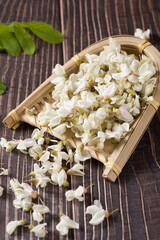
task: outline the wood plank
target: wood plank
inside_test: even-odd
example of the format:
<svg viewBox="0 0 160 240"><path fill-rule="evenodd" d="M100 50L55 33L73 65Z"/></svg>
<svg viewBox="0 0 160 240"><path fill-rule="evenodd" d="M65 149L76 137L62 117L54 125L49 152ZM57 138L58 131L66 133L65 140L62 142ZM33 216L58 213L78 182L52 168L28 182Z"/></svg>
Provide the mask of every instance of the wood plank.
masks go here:
<svg viewBox="0 0 160 240"><path fill-rule="evenodd" d="M92 240L102 239L113 240L129 240L140 239L144 240L149 239L156 240L160 239L159 221L160 209L160 170L160 149L159 145L160 127L160 113L158 112L151 123L148 130L144 136L118 179L115 183L111 183L102 179L103 165L94 160L84 162L85 172L85 177L71 177L69 181L72 189L77 188L80 184L86 186L92 183L95 185L86 194L84 203L80 203L76 201L73 204L64 202L65 194L65 190L61 188L49 186L44 190L40 190L40 194L52 212L44 218L49 222L47 240L57 239ZM150 28L152 33L151 41L160 51L160 45L159 36L160 30L159 26L160 18L160 1L154 0L131 0L127 1L123 0L92 0L88 1L80 0L59 0L42 0L18 1L0 0L0 7L1 11L0 22L23 21L30 21L32 20L48 22L65 34L65 39L62 45L51 45L43 42L36 38L37 52L34 56L28 56L23 53L20 57L16 58L11 57L5 54L0 54L0 77L8 87L8 91L4 96L0 96L0 106L2 110L0 118L2 120L10 110L14 108L21 102L49 76L54 65L58 62L62 64L68 60L76 53L98 40L113 34L133 34L137 27L145 29ZM8 154L0 147L0 162L4 163L3 167L9 168L10 173L9 177L0 177L0 183L5 189L3 197L0 198L0 227L1 235L0 239L17 239L21 240L28 239L36 239L34 236L30 235L27 229L19 230L13 235L9 237L5 230L7 222L16 218L20 218L24 216L20 210L18 211L13 208L12 202L14 197L9 187L9 179L15 177L22 181L25 174L26 176L33 167L34 162L22 154L16 152ZM97 198L101 200L103 206L110 211L118 207L121 209L118 213L106 220L100 225L93 227L89 224L90 216L85 216L86 207L94 202L92 201ZM59 220L59 215L58 204L62 205L63 211L80 223L80 230L70 230L67 237L60 237L55 227ZM15 131L9 130L0 121L0 135L9 139L14 138L28 138L34 128L25 124Z"/></svg>

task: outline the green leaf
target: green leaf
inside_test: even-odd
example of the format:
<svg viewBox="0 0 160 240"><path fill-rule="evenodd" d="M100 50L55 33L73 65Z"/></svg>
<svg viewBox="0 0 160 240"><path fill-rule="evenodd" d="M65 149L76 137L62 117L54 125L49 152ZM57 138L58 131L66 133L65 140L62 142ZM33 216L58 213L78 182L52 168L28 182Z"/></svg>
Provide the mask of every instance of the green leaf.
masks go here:
<svg viewBox="0 0 160 240"><path fill-rule="evenodd" d="M6 90L6 87L0 79L0 95L4 94Z"/></svg>
<svg viewBox="0 0 160 240"><path fill-rule="evenodd" d="M9 31L9 32L13 32L13 29L8 27L6 24L2 23L0 23L0 32Z"/></svg>
<svg viewBox="0 0 160 240"><path fill-rule="evenodd" d="M6 51L6 52L12 56L19 56L21 52L21 48L14 34L12 33L12 29L10 27L6 26L3 25L5 24L0 24L0 44Z"/></svg>
<svg viewBox="0 0 160 240"><path fill-rule="evenodd" d="M61 43L63 41L64 37L64 35L62 33L55 29L50 25L43 22L28 22L30 23L26 23L26 28L27 26L30 30L31 31L40 38L45 41L51 43Z"/></svg>
<svg viewBox="0 0 160 240"><path fill-rule="evenodd" d="M9 26L13 28L15 34L17 39L21 46L24 52L30 55L33 55L35 51L35 45L34 41L31 36L26 30L22 28L20 24L16 22L14 22Z"/></svg>

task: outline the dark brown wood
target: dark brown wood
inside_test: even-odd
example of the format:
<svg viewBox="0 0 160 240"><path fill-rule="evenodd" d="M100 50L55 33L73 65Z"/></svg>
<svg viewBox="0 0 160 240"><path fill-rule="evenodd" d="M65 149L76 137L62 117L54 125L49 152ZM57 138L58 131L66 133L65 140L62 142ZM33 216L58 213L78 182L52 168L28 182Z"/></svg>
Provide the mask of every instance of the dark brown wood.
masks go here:
<svg viewBox="0 0 160 240"><path fill-rule="evenodd" d="M5 54L0 54L0 77L7 86L8 90L5 95L0 96L0 137L23 139L29 137L33 129L30 125L24 124L15 131L5 128L1 121L13 107L14 108L18 105L51 74L52 69L56 63L64 63L77 53L92 43L109 35L126 34L133 34L137 26L144 29L150 28L152 33L151 37L151 41L160 51L160 2L156 0L54 0L28 0L24 1L12 0L0 0L0 22L23 21L43 21L62 31L65 35L65 39L63 43L58 45L52 45L35 38L37 51L34 56L29 56L23 53L20 57L16 58L11 57ZM102 179L103 165L94 160L88 161L84 163L85 169L85 174L84 178L78 177L71 177L70 182L70 189L76 189L80 184L86 186L92 183L95 185L86 193L85 203L73 202L73 204L64 202L65 193L65 189L48 185L45 190L40 190L40 194L52 212L45 217L48 224L48 231L47 240L60 239L91 240L89 239L126 240L148 239L155 240L160 239L160 149L159 145L160 127L160 113L158 111L145 134L123 170L118 180L114 183ZM14 209L12 202L14 198L12 191L9 188L9 179L14 177L22 181L24 176L32 170L34 162L28 157L16 151L10 154L0 148L0 161L4 167L9 169L9 176L0 176L0 183L5 189L4 194L0 199L0 239L18 239L22 240L27 239L35 239L26 229L18 231L10 237L5 231L6 224L11 220L24 218L24 215L21 210ZM85 216L86 207L92 203L94 199L100 199L104 207L111 211L116 208L120 208L119 212L105 221L100 225L93 227L89 224L90 216ZM55 227L59 220L58 204L60 204L66 213L80 224L80 230L70 230L67 237L60 237Z"/></svg>

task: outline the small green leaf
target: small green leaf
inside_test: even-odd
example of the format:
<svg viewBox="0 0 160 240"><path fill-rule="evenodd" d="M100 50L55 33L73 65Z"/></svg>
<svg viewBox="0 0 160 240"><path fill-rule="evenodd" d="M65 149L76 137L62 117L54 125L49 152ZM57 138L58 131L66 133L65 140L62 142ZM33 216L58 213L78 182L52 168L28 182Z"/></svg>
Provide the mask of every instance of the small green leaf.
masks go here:
<svg viewBox="0 0 160 240"><path fill-rule="evenodd" d="M4 24L0 24L0 44L6 51L6 52L12 56L19 56L21 52L21 48L16 38L15 39L15 35L12 33L12 29L10 27L6 26L4 28Z"/></svg>
<svg viewBox="0 0 160 240"><path fill-rule="evenodd" d="M6 87L0 79L0 95L4 94L6 90Z"/></svg>
<svg viewBox="0 0 160 240"><path fill-rule="evenodd" d="M22 28L20 24L16 22L13 22L11 25L11 26L13 29L17 39L21 46L24 52L30 55L33 55L35 51L35 45L34 41L31 36L26 30Z"/></svg>
<svg viewBox="0 0 160 240"><path fill-rule="evenodd" d="M30 30L31 31L40 38L45 41L51 43L61 43L63 41L64 37L64 35L62 33L55 29L50 25L43 22L28 22L30 23L26 23L26 28L27 26Z"/></svg>

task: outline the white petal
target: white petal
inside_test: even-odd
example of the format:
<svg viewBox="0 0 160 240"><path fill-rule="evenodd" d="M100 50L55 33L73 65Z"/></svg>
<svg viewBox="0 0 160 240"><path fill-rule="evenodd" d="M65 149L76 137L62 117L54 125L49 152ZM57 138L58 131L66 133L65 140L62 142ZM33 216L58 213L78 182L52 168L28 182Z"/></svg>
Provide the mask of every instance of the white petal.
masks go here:
<svg viewBox="0 0 160 240"><path fill-rule="evenodd" d="M68 234L69 229L68 228L64 223L62 220L61 220L59 224L56 225L56 229L60 232L61 235L65 235Z"/></svg>
<svg viewBox="0 0 160 240"><path fill-rule="evenodd" d="M35 211L43 214L46 213L50 212L49 208L47 206L39 204L40 205L35 205L31 208Z"/></svg>
<svg viewBox="0 0 160 240"><path fill-rule="evenodd" d="M33 219L34 221L41 222L43 219L43 217L41 213L35 211L32 213Z"/></svg>
<svg viewBox="0 0 160 240"><path fill-rule="evenodd" d="M61 124L52 130L55 130L53 131L61 135L62 134L66 131L66 127L67 123L63 123L65 124Z"/></svg>
<svg viewBox="0 0 160 240"><path fill-rule="evenodd" d="M98 225L99 224L104 220L105 216L105 212L102 208L102 210L98 211L92 218L89 223L93 225Z"/></svg>
<svg viewBox="0 0 160 240"><path fill-rule="evenodd" d="M62 222L68 227L74 229L79 229L79 224L71 219L67 216L62 216Z"/></svg>
<svg viewBox="0 0 160 240"><path fill-rule="evenodd" d="M75 196L76 198L80 196L84 193L84 187L80 186L75 190Z"/></svg>
<svg viewBox="0 0 160 240"><path fill-rule="evenodd" d="M102 209L102 206L99 200L94 200L94 205L98 207L100 209Z"/></svg>
<svg viewBox="0 0 160 240"><path fill-rule="evenodd" d="M75 197L75 191L73 190L68 190L65 194L67 202L68 201L72 201Z"/></svg>
<svg viewBox="0 0 160 240"><path fill-rule="evenodd" d="M43 155L39 160L39 161L44 162L45 162L49 159L50 155L50 152L48 151L46 151Z"/></svg>
<svg viewBox="0 0 160 240"><path fill-rule="evenodd" d="M66 182L67 179L67 175L64 169L62 169L58 175L58 182L59 186L62 186L65 180Z"/></svg>
<svg viewBox="0 0 160 240"><path fill-rule="evenodd" d="M86 210L86 214L90 214L94 215L100 210L99 207L98 207L94 205L90 205L92 206L88 206Z"/></svg>

